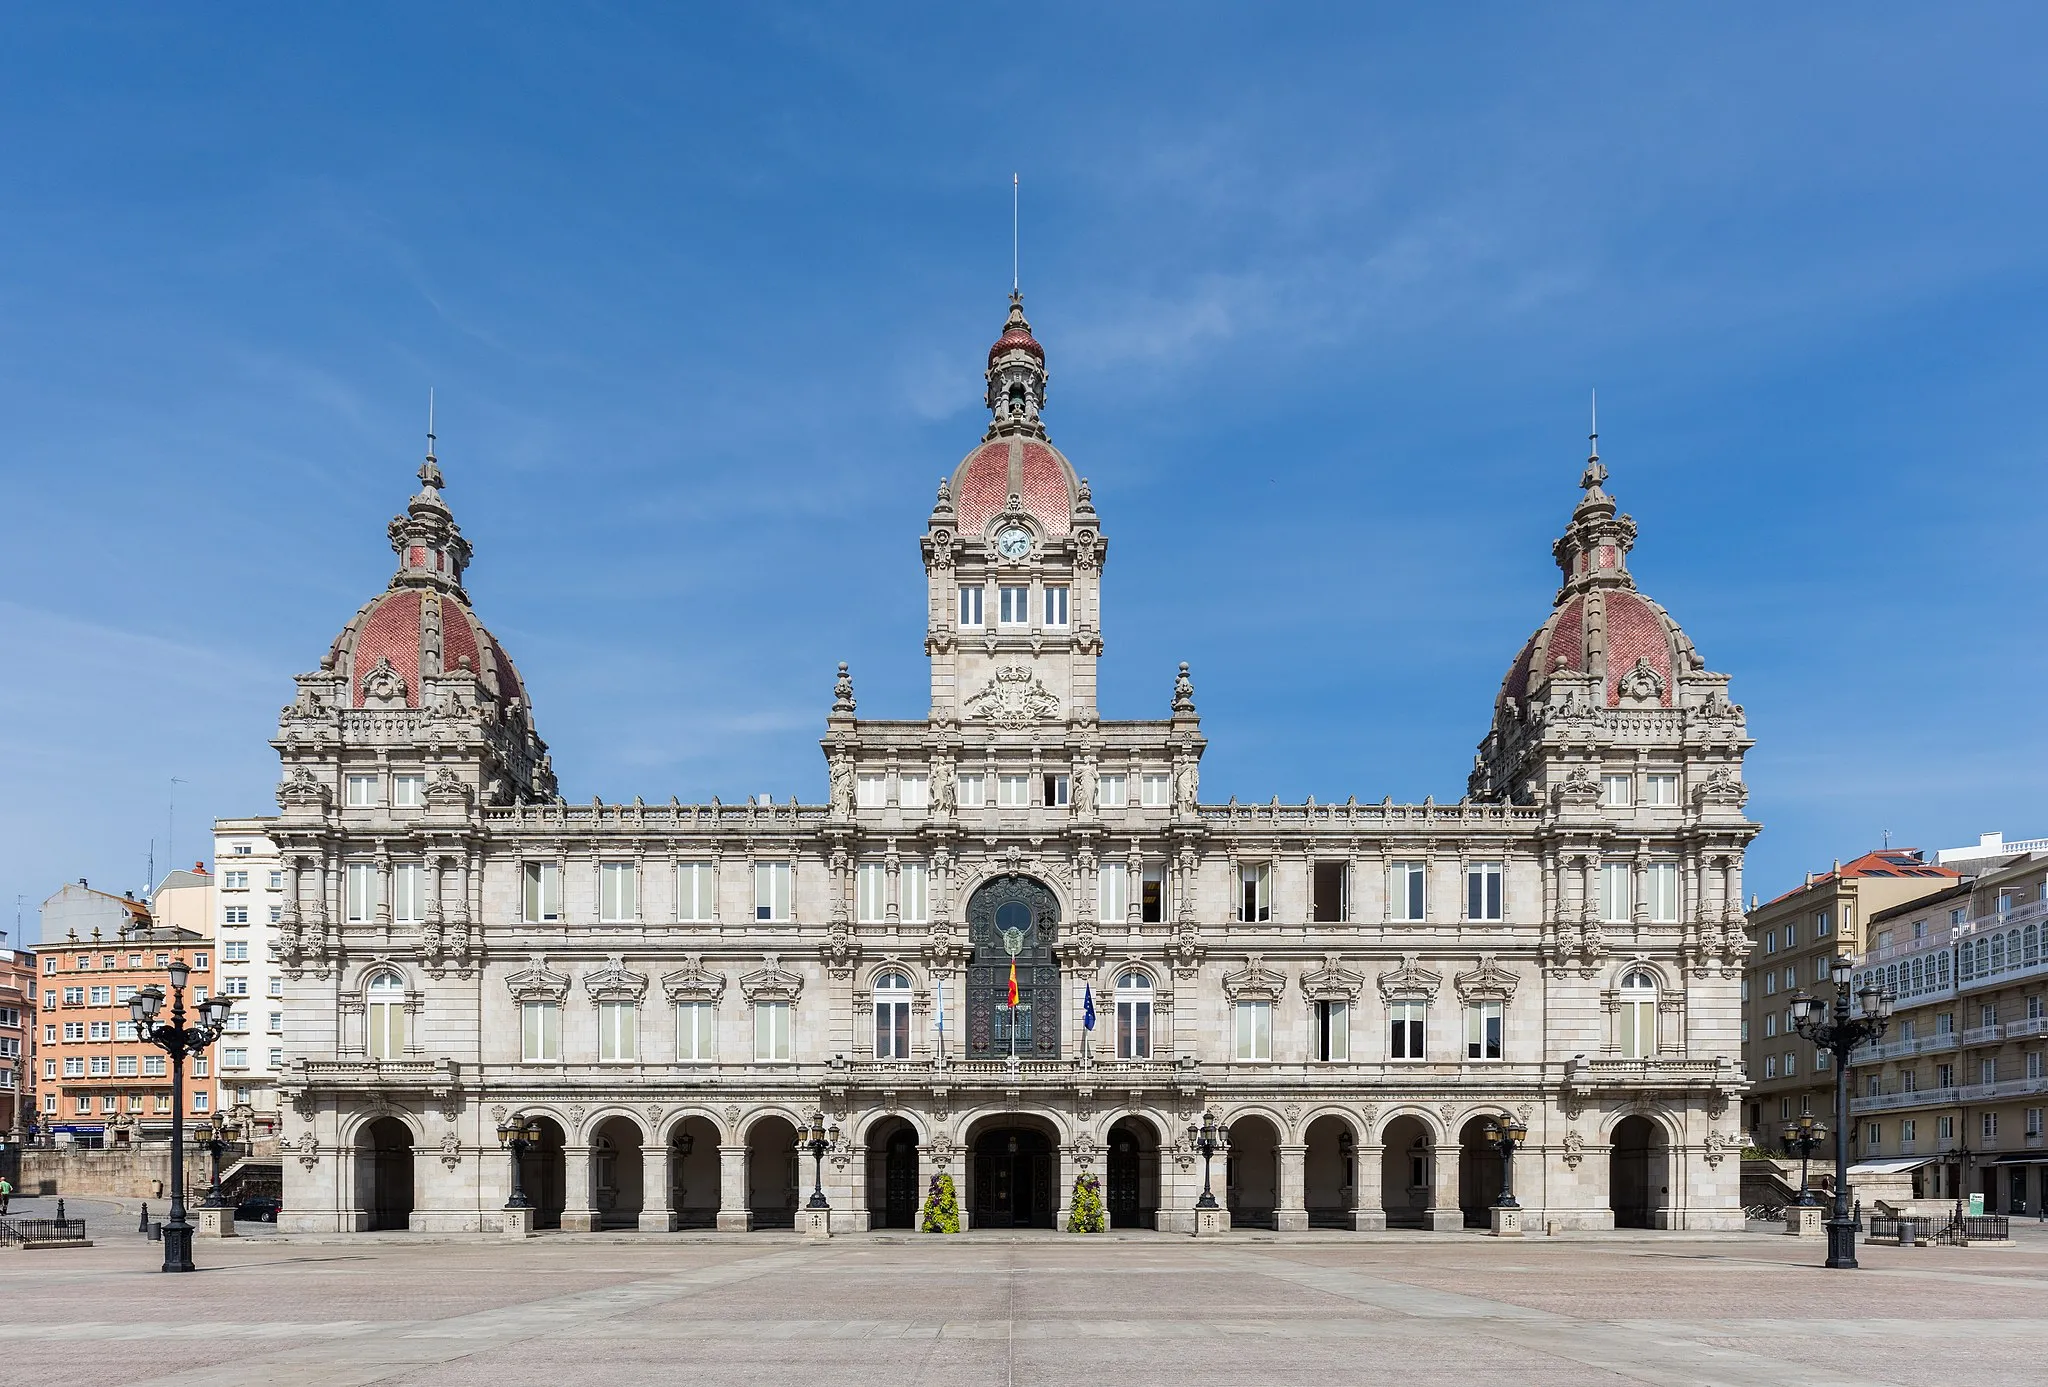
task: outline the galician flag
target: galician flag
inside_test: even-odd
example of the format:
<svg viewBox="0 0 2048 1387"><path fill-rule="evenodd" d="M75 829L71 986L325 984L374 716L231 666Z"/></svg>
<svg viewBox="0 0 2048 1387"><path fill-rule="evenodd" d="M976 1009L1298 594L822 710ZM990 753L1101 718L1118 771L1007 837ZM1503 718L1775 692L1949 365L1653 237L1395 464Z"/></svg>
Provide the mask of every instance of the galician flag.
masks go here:
<svg viewBox="0 0 2048 1387"><path fill-rule="evenodd" d="M1008 982L1008 1006L1014 1009L1018 1006L1019 996L1015 961L1013 957L1010 967Z"/></svg>
<svg viewBox="0 0 2048 1387"><path fill-rule="evenodd" d="M1094 1030L1096 1023L1096 1011L1092 996L1092 985L1084 983L1084 1028L1090 1031Z"/></svg>

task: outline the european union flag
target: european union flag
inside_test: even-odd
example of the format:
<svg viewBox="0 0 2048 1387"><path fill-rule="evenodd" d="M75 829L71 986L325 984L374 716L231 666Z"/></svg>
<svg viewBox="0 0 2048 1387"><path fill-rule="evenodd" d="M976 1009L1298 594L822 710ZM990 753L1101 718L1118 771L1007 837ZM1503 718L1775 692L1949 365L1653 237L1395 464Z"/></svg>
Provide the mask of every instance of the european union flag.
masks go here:
<svg viewBox="0 0 2048 1387"><path fill-rule="evenodd" d="M1084 1029L1091 1031L1096 1027L1096 1011L1092 995L1092 985L1084 984Z"/></svg>

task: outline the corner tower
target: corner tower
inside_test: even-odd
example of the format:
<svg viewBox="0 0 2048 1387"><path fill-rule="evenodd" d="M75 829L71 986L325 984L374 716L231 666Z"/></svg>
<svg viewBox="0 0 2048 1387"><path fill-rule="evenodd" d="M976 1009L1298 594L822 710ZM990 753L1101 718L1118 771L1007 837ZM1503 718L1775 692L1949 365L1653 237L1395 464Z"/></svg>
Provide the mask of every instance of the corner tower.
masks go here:
<svg viewBox="0 0 2048 1387"><path fill-rule="evenodd" d="M1025 317L1021 295L1013 292L1005 328L988 352L985 399L993 419L982 441L941 484L921 545L928 581L928 654L931 664L931 719L954 724L974 716L1000 724L1010 715L1082 725L1096 722L1096 670L1101 651L1100 580L1106 549L1086 483L1048 439L1042 420L1048 380L1044 352Z"/></svg>

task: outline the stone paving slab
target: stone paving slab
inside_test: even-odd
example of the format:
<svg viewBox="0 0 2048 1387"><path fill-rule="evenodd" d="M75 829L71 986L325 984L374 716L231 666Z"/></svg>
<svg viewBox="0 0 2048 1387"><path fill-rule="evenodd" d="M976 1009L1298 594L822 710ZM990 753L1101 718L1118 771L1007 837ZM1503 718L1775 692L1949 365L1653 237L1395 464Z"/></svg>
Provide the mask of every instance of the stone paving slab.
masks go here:
<svg viewBox="0 0 2048 1387"><path fill-rule="evenodd" d="M1519 1387L1642 1382L1670 1387L1776 1387L1781 1384L1938 1387L2041 1380L2039 1306L2048 1303L2048 1232L2006 1250L1865 1248L1860 1272L1821 1270L1819 1245L1773 1234L1493 1240L1479 1237L1084 1240L1070 1237L840 1238L822 1246L760 1235L707 1240L559 1236L531 1239L279 1238L198 1245L201 1273L170 1277L155 1270L161 1248L131 1235L59 1258L0 1253L0 1357L10 1383L186 1387L358 1387L362 1384L641 1383L703 1378L724 1384L1052 1384L1085 1387L1238 1377L1273 1384L1395 1379L1403 1385L1511 1378Z"/></svg>

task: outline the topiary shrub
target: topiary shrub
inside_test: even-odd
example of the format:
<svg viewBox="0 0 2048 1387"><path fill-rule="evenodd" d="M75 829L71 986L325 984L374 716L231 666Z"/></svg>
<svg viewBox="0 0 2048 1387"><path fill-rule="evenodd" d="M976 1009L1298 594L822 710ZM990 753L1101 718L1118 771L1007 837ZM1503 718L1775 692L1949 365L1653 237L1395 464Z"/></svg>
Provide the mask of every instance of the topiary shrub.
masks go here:
<svg viewBox="0 0 2048 1387"><path fill-rule="evenodd" d="M1097 1177L1091 1174L1082 1174L1075 1181L1071 1210L1065 1231L1081 1233L1098 1233L1107 1231L1107 1218Z"/></svg>
<svg viewBox="0 0 2048 1387"><path fill-rule="evenodd" d="M923 1206L920 1230L929 1233L958 1233L960 1229L960 1216L955 1187L950 1175L938 1174L931 1178L927 1198Z"/></svg>

